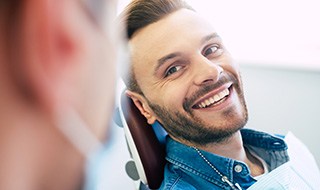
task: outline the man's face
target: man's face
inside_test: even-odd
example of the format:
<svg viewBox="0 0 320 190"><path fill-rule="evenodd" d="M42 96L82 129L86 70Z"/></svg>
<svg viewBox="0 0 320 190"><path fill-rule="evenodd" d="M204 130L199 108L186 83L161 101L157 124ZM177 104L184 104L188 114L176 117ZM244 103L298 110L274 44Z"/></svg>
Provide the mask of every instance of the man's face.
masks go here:
<svg viewBox="0 0 320 190"><path fill-rule="evenodd" d="M133 71L135 74L137 82L143 93L145 102L151 108L150 113L165 127L169 134L177 139L203 145L212 142L219 142L225 139L244 126L247 120L247 112L242 90L242 85L237 65L233 63L230 55L224 47L220 38L210 24L194 12L186 9L182 9L171 14L155 23L148 25L137 32L130 41L130 47L133 64Z"/></svg>

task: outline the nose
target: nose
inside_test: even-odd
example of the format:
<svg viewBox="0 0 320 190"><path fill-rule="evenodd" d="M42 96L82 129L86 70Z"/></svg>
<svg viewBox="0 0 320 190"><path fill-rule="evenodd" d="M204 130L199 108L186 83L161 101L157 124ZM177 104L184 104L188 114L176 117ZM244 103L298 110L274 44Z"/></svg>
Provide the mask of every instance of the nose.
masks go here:
<svg viewBox="0 0 320 190"><path fill-rule="evenodd" d="M218 63L214 63L206 58L199 60L194 64L194 76L195 74L194 81L195 85L203 85L207 83L214 83L218 81L220 76L223 71L223 69Z"/></svg>

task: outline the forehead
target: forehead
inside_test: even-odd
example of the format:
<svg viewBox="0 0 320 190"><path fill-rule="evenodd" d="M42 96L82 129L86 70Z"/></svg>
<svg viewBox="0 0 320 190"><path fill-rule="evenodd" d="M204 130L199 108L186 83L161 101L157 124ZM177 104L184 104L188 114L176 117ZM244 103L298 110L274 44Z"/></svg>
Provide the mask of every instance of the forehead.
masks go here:
<svg viewBox="0 0 320 190"><path fill-rule="evenodd" d="M205 36L214 32L214 29L211 24L195 12L190 10L185 9L181 9L156 22L149 25L136 32L136 33L130 41L129 43L132 60L135 68L143 65L139 64L149 64L156 63L155 61L168 54L179 51L180 52L199 45L202 38Z"/></svg>

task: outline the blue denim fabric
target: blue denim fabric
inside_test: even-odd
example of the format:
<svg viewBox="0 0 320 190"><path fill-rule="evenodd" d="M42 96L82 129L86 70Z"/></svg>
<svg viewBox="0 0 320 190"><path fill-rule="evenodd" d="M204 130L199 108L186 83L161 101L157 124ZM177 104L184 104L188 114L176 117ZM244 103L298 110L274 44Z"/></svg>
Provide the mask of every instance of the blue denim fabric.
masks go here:
<svg viewBox="0 0 320 190"><path fill-rule="evenodd" d="M168 137L166 148L167 154L166 158L167 162L164 174L164 180L161 185L160 189L171 190L195 190L195 189L199 190L232 189L227 183L221 180L221 176L210 167L199 155L194 148L182 144ZM287 146L282 139L265 133L247 129L242 129L241 132L243 140L244 146L266 161L267 164L270 171L287 162L289 159L287 151ZM228 178L233 184L238 183L242 189L246 189L257 181L250 175L249 169L245 163L239 161L224 157L200 150L203 155L218 169L220 173ZM235 167L240 168L242 170L235 170Z"/></svg>

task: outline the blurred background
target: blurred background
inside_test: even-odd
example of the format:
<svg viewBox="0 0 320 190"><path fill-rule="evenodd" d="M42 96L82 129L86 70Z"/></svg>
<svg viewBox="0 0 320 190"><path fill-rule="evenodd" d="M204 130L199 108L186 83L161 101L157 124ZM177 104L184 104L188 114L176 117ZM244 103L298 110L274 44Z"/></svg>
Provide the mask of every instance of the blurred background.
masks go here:
<svg viewBox="0 0 320 190"><path fill-rule="evenodd" d="M290 131L306 144L315 157L318 164L320 164L320 122L320 72L320 27L319 23L320 13L320 2L316 0L270 0L266 1L248 0L187 0L191 5L200 13L211 21L236 61L240 64L243 78L246 99L249 111L249 120L247 127L284 135ZM129 159L128 153L122 129L114 125L113 134L110 145L110 159L108 170L105 176L107 180L103 180L100 185L101 189L134 189L134 184L125 173L124 165ZM119 13L130 0L119 0ZM117 98L124 87L123 83L119 81Z"/></svg>

